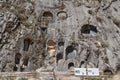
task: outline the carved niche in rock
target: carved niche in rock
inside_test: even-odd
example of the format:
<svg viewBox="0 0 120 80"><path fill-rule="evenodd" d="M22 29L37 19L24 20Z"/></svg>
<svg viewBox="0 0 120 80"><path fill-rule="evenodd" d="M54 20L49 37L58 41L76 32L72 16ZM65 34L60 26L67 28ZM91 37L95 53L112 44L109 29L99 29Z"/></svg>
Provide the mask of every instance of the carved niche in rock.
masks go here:
<svg viewBox="0 0 120 80"><path fill-rule="evenodd" d="M66 51L66 59L72 58L73 56L72 57L73 53L73 52L75 48L71 45L67 47L65 51Z"/></svg>
<svg viewBox="0 0 120 80"><path fill-rule="evenodd" d="M56 61L58 64L59 60L63 59L63 53L58 53L56 57Z"/></svg>
<svg viewBox="0 0 120 80"><path fill-rule="evenodd" d="M59 41L58 44L58 50L63 51L64 51L64 42L63 41Z"/></svg>
<svg viewBox="0 0 120 80"><path fill-rule="evenodd" d="M59 19L63 20L67 18L68 17L67 12L63 11L59 11L57 14L57 15L59 18Z"/></svg>
<svg viewBox="0 0 120 80"><path fill-rule="evenodd" d="M71 70L73 70L74 66L74 63L72 62L71 61L68 65L68 69Z"/></svg>
<svg viewBox="0 0 120 80"><path fill-rule="evenodd" d="M112 75L113 73L114 72L110 69L108 68L103 71L105 75Z"/></svg>
<svg viewBox="0 0 120 80"><path fill-rule="evenodd" d="M48 17L52 18L53 16L53 15L50 11L46 11L42 14L44 15L42 16L47 18Z"/></svg>
<svg viewBox="0 0 120 80"><path fill-rule="evenodd" d="M24 41L24 46L23 50L26 51L28 51L29 47L32 42L33 41L29 38L25 38Z"/></svg>
<svg viewBox="0 0 120 80"><path fill-rule="evenodd" d="M97 33L98 32L97 27L93 25L86 24L82 26L81 29L81 33L86 34L90 34L94 32L95 33Z"/></svg>
<svg viewBox="0 0 120 80"><path fill-rule="evenodd" d="M48 40L47 45L47 50L48 52L50 57L52 57L54 55L55 49L55 42L52 40Z"/></svg>
<svg viewBox="0 0 120 80"><path fill-rule="evenodd" d="M16 53L15 56L15 65L13 69L13 71L17 71L18 69L18 65L20 64L21 54L20 53Z"/></svg>
<svg viewBox="0 0 120 80"><path fill-rule="evenodd" d="M20 71L24 71L28 64L29 58L29 54L27 53L25 53L23 57L23 62L20 68Z"/></svg>
<svg viewBox="0 0 120 80"><path fill-rule="evenodd" d="M42 31L46 31L48 27L48 24L53 21L53 14L49 11L45 11L42 15L40 19L41 25L41 29Z"/></svg>

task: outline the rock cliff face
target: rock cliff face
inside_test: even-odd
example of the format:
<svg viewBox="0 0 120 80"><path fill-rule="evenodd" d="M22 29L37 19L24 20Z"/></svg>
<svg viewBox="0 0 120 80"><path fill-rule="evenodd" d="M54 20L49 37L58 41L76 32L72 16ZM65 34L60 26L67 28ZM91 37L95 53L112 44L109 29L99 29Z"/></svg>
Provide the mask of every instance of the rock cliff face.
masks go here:
<svg viewBox="0 0 120 80"><path fill-rule="evenodd" d="M37 69L50 71L54 70L59 71L66 71L70 70L74 67L90 67L99 68L105 72L109 72L114 73L120 66L120 5L119 7L120 1L118 0L1 0L0 3L0 72L15 71L32 71Z"/></svg>

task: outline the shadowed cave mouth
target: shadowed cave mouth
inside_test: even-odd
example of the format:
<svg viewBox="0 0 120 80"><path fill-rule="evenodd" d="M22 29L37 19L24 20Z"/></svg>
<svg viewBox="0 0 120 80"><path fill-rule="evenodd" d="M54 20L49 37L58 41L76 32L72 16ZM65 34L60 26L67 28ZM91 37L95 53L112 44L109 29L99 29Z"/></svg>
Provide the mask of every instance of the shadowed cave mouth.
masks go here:
<svg viewBox="0 0 120 80"><path fill-rule="evenodd" d="M19 63L20 63L21 54L20 53L16 53L15 56L15 65L13 69L13 71L17 71Z"/></svg>
<svg viewBox="0 0 120 80"><path fill-rule="evenodd" d="M81 61L81 63L79 67L83 67L81 66L84 65L85 61Z"/></svg>
<svg viewBox="0 0 120 80"><path fill-rule="evenodd" d="M43 13L43 17L51 17L52 19L53 15L50 11L46 11Z"/></svg>
<svg viewBox="0 0 120 80"><path fill-rule="evenodd" d="M63 59L63 53L58 53L56 57L57 58L56 61L58 64L59 60Z"/></svg>
<svg viewBox="0 0 120 80"><path fill-rule="evenodd" d="M60 41L62 42L58 42L58 46L64 46L64 42Z"/></svg>
<svg viewBox="0 0 120 80"><path fill-rule="evenodd" d="M13 71L17 71L20 65L20 71L24 71L28 64L29 58L29 54L27 53L26 52L24 56L23 57L23 62L21 66L20 64L20 60L22 56L20 53L16 53L15 56L15 65L13 69Z"/></svg>
<svg viewBox="0 0 120 80"><path fill-rule="evenodd" d="M69 68L74 67L74 63L72 62L71 61L68 65L68 69L71 69Z"/></svg>
<svg viewBox="0 0 120 80"><path fill-rule="evenodd" d="M24 41L24 46L23 50L26 51L28 51L29 47L32 42L33 41L29 38L25 38Z"/></svg>
<svg viewBox="0 0 120 80"><path fill-rule="evenodd" d="M41 27L42 32L43 31L46 31L47 29L47 27Z"/></svg>
<svg viewBox="0 0 120 80"><path fill-rule="evenodd" d="M73 52L74 48L71 44L70 47L69 45L66 49L66 57L69 53Z"/></svg>
<svg viewBox="0 0 120 80"><path fill-rule="evenodd" d="M105 69L104 72L105 75L112 75L113 73L114 72L110 69Z"/></svg>
<svg viewBox="0 0 120 80"><path fill-rule="evenodd" d="M98 31L96 27L96 26L91 25L87 24L86 24L84 25L83 25L81 29L81 33L88 34L90 34L92 32L97 33Z"/></svg>
<svg viewBox="0 0 120 80"><path fill-rule="evenodd" d="M23 61L23 63L21 67L20 66L20 71L24 71L28 64L29 58L29 54L27 52L24 56Z"/></svg>

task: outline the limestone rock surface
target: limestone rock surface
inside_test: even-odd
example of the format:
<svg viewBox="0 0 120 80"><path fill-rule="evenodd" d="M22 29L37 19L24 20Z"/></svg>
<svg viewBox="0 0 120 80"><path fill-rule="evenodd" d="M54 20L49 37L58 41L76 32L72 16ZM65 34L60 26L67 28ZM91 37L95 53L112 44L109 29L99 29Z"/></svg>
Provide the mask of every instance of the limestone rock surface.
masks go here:
<svg viewBox="0 0 120 80"><path fill-rule="evenodd" d="M103 72L107 72L115 73L120 66L120 8L119 3L120 5L120 0L0 0L0 72L19 71L33 71L39 69L45 71L68 71L74 67L85 67L100 68Z"/></svg>

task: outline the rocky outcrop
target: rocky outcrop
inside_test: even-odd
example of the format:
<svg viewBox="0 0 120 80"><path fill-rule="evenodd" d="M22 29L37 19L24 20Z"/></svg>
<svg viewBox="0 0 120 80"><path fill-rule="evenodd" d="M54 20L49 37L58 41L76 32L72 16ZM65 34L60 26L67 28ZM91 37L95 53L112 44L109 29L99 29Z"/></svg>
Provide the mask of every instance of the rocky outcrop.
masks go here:
<svg viewBox="0 0 120 80"><path fill-rule="evenodd" d="M30 71L35 70L39 68L51 71L55 70L60 71L68 71L72 67L95 67L100 68L103 72L108 71L114 73L120 65L119 61L120 61L119 49L120 47L120 37L119 39L120 33L120 21L119 6L120 0L63 0L65 1L59 0L48 0L50 1L44 0L21 0L23 1L15 0L2 0L0 3L0 69L3 73L3 71ZM17 52L22 56L16 57ZM15 61L19 59L19 63Z"/></svg>

